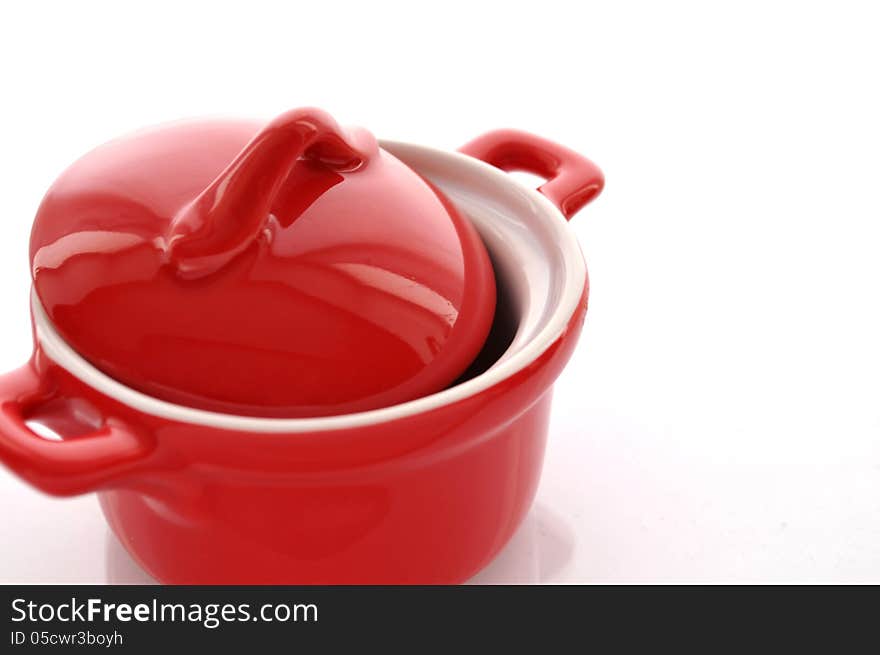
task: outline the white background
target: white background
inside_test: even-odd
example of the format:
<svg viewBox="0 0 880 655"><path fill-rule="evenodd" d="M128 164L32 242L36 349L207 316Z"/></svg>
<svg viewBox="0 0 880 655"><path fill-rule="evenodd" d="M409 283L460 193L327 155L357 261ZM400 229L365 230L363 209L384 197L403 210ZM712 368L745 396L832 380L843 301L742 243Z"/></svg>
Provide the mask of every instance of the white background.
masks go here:
<svg viewBox="0 0 880 655"><path fill-rule="evenodd" d="M608 182L604 195L573 220L591 271L592 293L587 325L578 351L558 383L545 470L535 507L509 548L476 580L486 582L880 582L880 94L880 21L870 3L716 3L542 2L343 3L337 2L241 2L231 9L216 3L5 3L0 10L0 131L2 328L0 370L24 363L30 351L27 244L31 219L44 190L64 167L95 144L139 126L192 115L225 114L267 117L299 105L322 105L342 122L366 125L379 136L452 149L489 129L511 126L539 133L587 154L604 168ZM93 496L61 501L38 495L0 468L0 582L138 582L146 579L108 533Z"/></svg>

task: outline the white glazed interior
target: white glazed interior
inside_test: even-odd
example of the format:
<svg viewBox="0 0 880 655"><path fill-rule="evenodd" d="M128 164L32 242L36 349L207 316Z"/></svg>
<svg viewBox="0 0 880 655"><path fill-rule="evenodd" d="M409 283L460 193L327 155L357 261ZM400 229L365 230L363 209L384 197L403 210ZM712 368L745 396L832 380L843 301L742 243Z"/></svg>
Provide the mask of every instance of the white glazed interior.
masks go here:
<svg viewBox="0 0 880 655"><path fill-rule="evenodd" d="M63 368L100 392L145 413L177 421L248 432L291 433L347 429L389 421L437 408L473 395L512 375L532 362L561 335L579 302L586 271L577 241L560 212L542 195L517 183L506 174L478 160L458 153L441 151L405 143L382 142L382 146L431 181L471 219L489 250L499 279L503 282L519 324L510 346L487 371L462 383L431 395L393 406L359 413L319 418L281 419L240 416L207 411L170 403L144 394L122 384L100 371L75 352L59 335L47 317L36 295L32 293L32 306L37 337L46 355Z"/></svg>

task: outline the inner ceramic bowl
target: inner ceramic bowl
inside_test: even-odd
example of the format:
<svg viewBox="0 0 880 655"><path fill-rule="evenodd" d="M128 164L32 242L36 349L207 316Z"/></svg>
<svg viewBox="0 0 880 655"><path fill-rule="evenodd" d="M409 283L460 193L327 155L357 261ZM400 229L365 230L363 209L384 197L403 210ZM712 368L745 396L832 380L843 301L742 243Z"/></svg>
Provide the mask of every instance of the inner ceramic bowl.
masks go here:
<svg viewBox="0 0 880 655"><path fill-rule="evenodd" d="M464 155L396 142L382 142L382 146L432 182L473 222L486 246L495 269L499 298L495 324L486 347L459 383L440 392L394 406L359 413L326 417L288 419L247 417L200 410L163 401L137 391L104 374L75 352L57 333L39 303L36 294L32 294L32 308L37 337L46 355L67 371L104 394L148 414L179 421L247 432L310 432L346 429L388 421L425 411L469 397L497 383L529 365L562 334L578 304L586 281L586 269L577 241L560 212L538 192L520 185L506 174L478 160Z"/></svg>

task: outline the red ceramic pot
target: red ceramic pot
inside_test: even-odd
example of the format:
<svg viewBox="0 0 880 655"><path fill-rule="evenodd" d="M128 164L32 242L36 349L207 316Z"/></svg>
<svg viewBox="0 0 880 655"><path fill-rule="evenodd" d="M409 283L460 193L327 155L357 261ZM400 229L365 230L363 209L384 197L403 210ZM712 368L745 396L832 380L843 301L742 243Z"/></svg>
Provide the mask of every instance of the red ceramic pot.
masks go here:
<svg viewBox="0 0 880 655"><path fill-rule="evenodd" d="M386 408L331 417L283 419L224 414L173 404L127 387L93 367L60 337L35 296L31 297L36 351L27 366L0 378L0 460L35 487L57 496L97 491L110 526L134 558L159 581L177 583L456 583L474 574L502 548L526 514L538 485L549 418L551 387L575 347L586 311L588 282L580 249L565 220L602 189L602 175L589 161L564 148L526 134L502 130L470 143L460 155L396 142L382 146L434 184L476 226L493 260L498 288L498 311L488 345L467 380L435 394ZM524 169L549 178L539 193L525 188L488 163L504 169ZM64 436L60 441L41 438L29 428L34 420Z"/></svg>

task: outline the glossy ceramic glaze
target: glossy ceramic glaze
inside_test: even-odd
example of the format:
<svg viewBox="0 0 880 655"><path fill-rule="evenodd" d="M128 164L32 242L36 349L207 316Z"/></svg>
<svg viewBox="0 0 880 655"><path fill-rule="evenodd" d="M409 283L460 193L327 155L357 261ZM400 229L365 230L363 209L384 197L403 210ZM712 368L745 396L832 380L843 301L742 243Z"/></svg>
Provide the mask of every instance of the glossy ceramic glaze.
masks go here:
<svg viewBox="0 0 880 655"><path fill-rule="evenodd" d="M365 130L344 130L320 110L290 111L266 125L245 121L193 121L151 128L105 144L75 163L52 186L39 209L30 241L35 290L56 328L89 362L127 385L171 402L227 413L288 417L342 414L395 404L440 390L460 376L481 349L494 316L494 275L483 245L470 223L424 179L385 150Z"/></svg>
<svg viewBox="0 0 880 655"><path fill-rule="evenodd" d="M275 419L225 415L175 405L126 387L88 363L65 342L34 295L35 353L29 365L0 378L0 459L27 481L48 492L63 495L97 490L110 525L135 559L160 581L180 583L450 583L464 580L484 565L508 540L528 510L538 483L547 433L552 385L576 345L585 314L588 289L586 271L576 242L555 205L471 157L403 144L385 146L430 180L477 225L498 270L499 308L493 334L501 351L483 372L442 392L391 407L343 416L305 419ZM30 430L34 420L66 436L60 441L43 440ZM601 173L585 160L580 160L588 174L580 180L583 187L601 185Z"/></svg>

